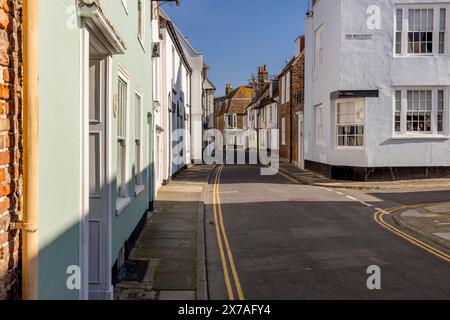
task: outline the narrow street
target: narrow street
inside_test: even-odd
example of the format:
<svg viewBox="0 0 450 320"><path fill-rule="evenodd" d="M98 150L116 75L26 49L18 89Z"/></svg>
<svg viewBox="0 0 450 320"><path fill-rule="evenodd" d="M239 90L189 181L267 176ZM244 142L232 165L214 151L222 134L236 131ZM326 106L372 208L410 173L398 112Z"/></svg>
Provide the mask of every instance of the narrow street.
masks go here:
<svg viewBox="0 0 450 320"><path fill-rule="evenodd" d="M450 294L450 268L448 262L414 245L380 226L373 218L378 209L386 209L402 205L448 201L450 191L433 190L421 191L360 191L329 189L302 185L282 176L262 176L258 166L218 166L210 181L206 209L206 239L208 282L210 299L396 299L447 299ZM381 267L381 290L368 290L366 283L368 277L367 268L372 265Z"/></svg>

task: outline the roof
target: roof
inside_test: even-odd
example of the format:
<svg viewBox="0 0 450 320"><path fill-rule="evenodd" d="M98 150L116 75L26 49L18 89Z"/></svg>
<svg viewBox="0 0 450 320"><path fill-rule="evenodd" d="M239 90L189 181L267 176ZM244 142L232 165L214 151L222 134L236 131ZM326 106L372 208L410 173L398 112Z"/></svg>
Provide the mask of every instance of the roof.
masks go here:
<svg viewBox="0 0 450 320"><path fill-rule="evenodd" d="M226 108L223 108L217 112L219 116L220 115L228 113L238 114L242 114L246 112L247 107L250 103L252 99L252 94L253 94L251 86L241 86L231 91L228 95L226 95L215 99L216 104L218 102L229 101L229 102Z"/></svg>
<svg viewBox="0 0 450 320"><path fill-rule="evenodd" d="M203 89L208 90L216 90L216 88L212 82L209 78L205 78L204 81L203 85Z"/></svg>
<svg viewBox="0 0 450 320"><path fill-rule="evenodd" d="M287 64L278 75L276 78L277 79L281 76L287 72L294 62L298 61L304 54L304 49L298 56L294 56Z"/></svg>
<svg viewBox="0 0 450 320"><path fill-rule="evenodd" d="M166 15L164 11L160 9L159 14L162 19L166 20L167 24L167 28L168 32L174 43L178 53L180 56L183 63L186 67L188 69L189 73L192 73L192 69L189 63L183 50L183 48L180 42L180 38L179 38L177 30L175 26L172 22L170 18Z"/></svg>

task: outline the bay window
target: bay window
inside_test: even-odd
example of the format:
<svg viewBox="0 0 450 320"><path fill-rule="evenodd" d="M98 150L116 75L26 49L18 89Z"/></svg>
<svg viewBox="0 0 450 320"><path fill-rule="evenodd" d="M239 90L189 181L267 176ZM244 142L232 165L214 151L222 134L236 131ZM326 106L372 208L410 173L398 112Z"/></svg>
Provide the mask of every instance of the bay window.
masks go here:
<svg viewBox="0 0 450 320"><path fill-rule="evenodd" d="M413 89L397 89L395 93L394 130L396 134L424 135L435 134L444 134L446 125L445 120L445 116L447 108L447 101L445 89L440 88L415 88Z"/></svg>
<svg viewBox="0 0 450 320"><path fill-rule="evenodd" d="M396 55L441 55L446 53L447 9L441 7L430 5L415 6L401 5L395 10L395 39L394 50Z"/></svg>
<svg viewBox="0 0 450 320"><path fill-rule="evenodd" d="M338 147L364 147L364 100L355 100L353 101L338 102L336 109L337 142Z"/></svg>

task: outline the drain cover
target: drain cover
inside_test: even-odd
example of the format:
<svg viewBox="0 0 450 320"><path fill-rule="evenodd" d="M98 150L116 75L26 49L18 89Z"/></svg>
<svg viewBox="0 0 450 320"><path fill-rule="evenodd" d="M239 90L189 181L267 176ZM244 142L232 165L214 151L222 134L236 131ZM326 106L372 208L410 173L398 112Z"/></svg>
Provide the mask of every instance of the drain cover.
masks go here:
<svg viewBox="0 0 450 320"><path fill-rule="evenodd" d="M149 261L131 260L126 260L119 273L118 278L119 282L124 281L131 281L142 282L144 279L144 277L148 267Z"/></svg>

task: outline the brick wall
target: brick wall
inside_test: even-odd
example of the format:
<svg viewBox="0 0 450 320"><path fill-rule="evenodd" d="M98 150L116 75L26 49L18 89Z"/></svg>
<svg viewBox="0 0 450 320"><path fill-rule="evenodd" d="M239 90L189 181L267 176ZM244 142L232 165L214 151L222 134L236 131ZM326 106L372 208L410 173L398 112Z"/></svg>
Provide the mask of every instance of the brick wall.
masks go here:
<svg viewBox="0 0 450 320"><path fill-rule="evenodd" d="M21 41L22 36L21 23L21 6L22 0L0 0L0 299L15 299L19 297L19 278L20 236L19 232L9 228L10 222L18 219L21 203L21 156L21 88L22 84Z"/></svg>
<svg viewBox="0 0 450 320"><path fill-rule="evenodd" d="M284 75L289 71L291 72L290 95L290 101L279 106L278 113L279 134L280 156L282 160L296 164L298 163L298 149L299 138L298 140L299 133L297 112L304 110L304 101L303 97L304 83L304 55L300 55L294 59L289 67L279 78L279 88L280 92L284 90L281 79L283 75ZM286 118L285 139L285 145L282 144L283 135L282 124L282 119Z"/></svg>
<svg viewBox="0 0 450 320"><path fill-rule="evenodd" d="M287 162L291 162L291 102L286 102L288 103L281 104L278 109L279 117L278 121L279 125L279 155L282 160ZM282 126L283 120L282 122L283 117L285 120L285 144L283 144L283 130ZM282 88L281 83L279 88Z"/></svg>
<svg viewBox="0 0 450 320"><path fill-rule="evenodd" d="M291 140L292 148L292 161L294 164L298 164L299 158L299 133L298 118L297 113L304 110L304 55L302 55L292 63L292 81L291 86L292 108L291 116L293 120L292 125L292 142Z"/></svg>

